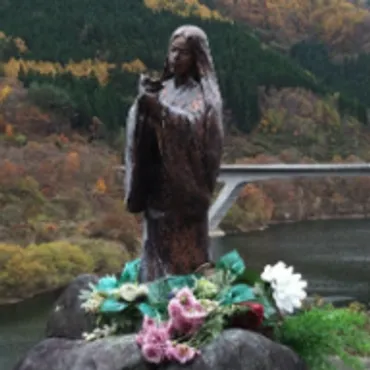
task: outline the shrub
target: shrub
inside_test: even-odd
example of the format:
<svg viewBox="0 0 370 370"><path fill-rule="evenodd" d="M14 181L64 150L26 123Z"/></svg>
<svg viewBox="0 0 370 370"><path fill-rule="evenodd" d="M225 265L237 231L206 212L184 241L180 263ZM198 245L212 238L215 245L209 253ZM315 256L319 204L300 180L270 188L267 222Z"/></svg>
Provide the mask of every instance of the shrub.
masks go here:
<svg viewBox="0 0 370 370"><path fill-rule="evenodd" d="M277 337L280 342L290 347L300 355L311 369L317 369L324 370L333 368L328 361L328 356L338 356L353 368L361 369L359 362L350 355L366 356L370 354L370 344L369 317L366 312L348 308L334 309L332 306L328 305L323 307L314 307L303 312L295 316L286 317L281 326L277 330Z"/></svg>
<svg viewBox="0 0 370 370"><path fill-rule="evenodd" d="M273 201L258 187L252 184L247 184L241 192L236 204L232 206L222 223L222 228L241 231L246 231L252 228L262 227L269 223L272 217L274 206Z"/></svg>
<svg viewBox="0 0 370 370"><path fill-rule="evenodd" d="M130 260L130 256L127 250L119 243L113 241L109 241L101 239L77 239L73 241L76 245L80 246L83 251L90 256L91 256L94 262L94 273L101 275L106 274L115 273L119 272L127 261Z"/></svg>
<svg viewBox="0 0 370 370"><path fill-rule="evenodd" d="M20 252L21 248L17 245L12 244L0 243L0 271L3 271L8 260L15 254L19 252Z"/></svg>
<svg viewBox="0 0 370 370"><path fill-rule="evenodd" d="M221 223L221 228L226 231L233 230L242 230L243 228L242 226L245 222L245 210L242 209L238 204L234 204L230 209Z"/></svg>
<svg viewBox="0 0 370 370"><path fill-rule="evenodd" d="M16 251L6 264L4 270L0 276L0 286L4 292L11 293L12 296L22 297L26 297L44 289L54 289L66 285L75 277L82 273L89 273L93 271L94 267L94 262L92 257L88 255L79 247L64 241L48 243L37 245L32 245L27 248Z"/></svg>
<svg viewBox="0 0 370 370"><path fill-rule="evenodd" d="M102 238L122 242L127 248L131 255L136 255L139 244L138 240L139 226L134 217L130 215L122 209L123 210L103 213L94 221L89 224L86 231L89 238Z"/></svg>

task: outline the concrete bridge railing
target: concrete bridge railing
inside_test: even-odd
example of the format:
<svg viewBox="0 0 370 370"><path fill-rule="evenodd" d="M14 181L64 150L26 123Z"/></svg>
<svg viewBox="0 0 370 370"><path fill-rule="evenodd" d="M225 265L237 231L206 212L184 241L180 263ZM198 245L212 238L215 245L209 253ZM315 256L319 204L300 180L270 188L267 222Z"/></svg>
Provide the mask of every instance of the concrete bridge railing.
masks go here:
<svg viewBox="0 0 370 370"><path fill-rule="evenodd" d="M350 177L366 176L370 176L370 164L277 164L255 165L235 165L225 164L221 166L218 181L224 185L211 207L209 214L209 227L211 232L216 230L224 217L237 198L240 192L247 183L272 179L283 179L303 177L352 176ZM117 170L124 171L124 166L120 166Z"/></svg>

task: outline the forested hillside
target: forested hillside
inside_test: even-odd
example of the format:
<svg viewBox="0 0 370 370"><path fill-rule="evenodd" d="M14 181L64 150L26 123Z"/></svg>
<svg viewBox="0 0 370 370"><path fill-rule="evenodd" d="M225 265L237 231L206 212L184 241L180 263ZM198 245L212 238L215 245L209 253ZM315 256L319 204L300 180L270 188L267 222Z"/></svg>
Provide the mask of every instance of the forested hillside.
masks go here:
<svg viewBox="0 0 370 370"><path fill-rule="evenodd" d="M363 106L370 107L370 18L369 3L364 0L351 1L347 0L240 0L236 2L229 0L202 0L201 2L210 6L229 18L247 25L256 31L260 38L272 47L290 56L304 68L313 73L320 83L346 96L351 96L357 99ZM363 110L361 119L366 120Z"/></svg>
<svg viewBox="0 0 370 370"><path fill-rule="evenodd" d="M263 0L259 1L249 0L201 0L200 2L211 6L230 18L244 22L256 29L267 39L273 40L283 48L285 48L305 39L315 39L326 43L333 52L338 53L370 52L370 15L367 9L365 0L352 1L348 0ZM157 0L158 3L164 0Z"/></svg>
<svg viewBox="0 0 370 370"><path fill-rule="evenodd" d="M139 60L149 69L161 69L169 36L174 29L186 20L167 11L155 13L142 2L135 0L102 2L81 0L77 1L66 0L62 3L51 3L45 0L39 0L35 3L15 0L1 5L0 24L6 35L23 39L26 47L23 52L2 41L2 60L8 62L4 69L7 75L18 75L21 80L26 82L26 86L35 81L42 83L50 82L67 90L73 101L79 118L75 118L76 124L85 125L92 116L98 116L110 130L115 130L123 124L125 113L135 91L137 76L131 73L130 68L123 68L121 64ZM209 35L226 106L232 111L235 125L248 133L257 123L259 116L257 86L294 87L304 87L318 93L329 93L330 89L319 83L317 79L286 57L264 46L254 37L247 33L244 26L221 21L200 18L195 15L186 21L201 25ZM341 102L340 107L364 120L364 106L359 105L350 95L343 92L340 97ZM73 79L72 75L80 77L88 71L92 72L90 77ZM17 18L13 16L13 8L17 8ZM26 61L19 69L19 59ZM73 60L73 66L65 66ZM64 68L58 68L57 63L62 64ZM92 77L92 73L97 76L99 80ZM142 70L133 68L134 72Z"/></svg>
<svg viewBox="0 0 370 370"><path fill-rule="evenodd" d="M198 24L208 33L225 104L226 131L224 161L228 163L297 163L370 161L370 132L367 112L370 106L370 66L365 38L334 42L346 29L336 26L339 19L346 26L367 12L364 6L344 5L345 1L338 0L345 12L325 17L327 7L335 1L324 0L312 11L328 33L311 34L304 22L307 3L316 4L315 0L238 1L228 11L229 2L221 0L113 0L106 2L95 0L33 1L0 1L0 298L21 297L65 284L74 276L82 272L106 273L119 271L125 259L137 254L140 219L126 213L121 186L114 169L121 161L127 111L136 94L138 74L146 70L161 70L170 35L175 28L184 23ZM370 213L369 178L347 180L330 178L318 180L271 181L246 187L221 226L226 230L245 230L262 227L272 222L292 221L333 217L366 216ZM342 56L352 50L336 49L357 41L357 54L345 61ZM245 13L256 19L244 23ZM242 12L253 4L255 12Z"/></svg>

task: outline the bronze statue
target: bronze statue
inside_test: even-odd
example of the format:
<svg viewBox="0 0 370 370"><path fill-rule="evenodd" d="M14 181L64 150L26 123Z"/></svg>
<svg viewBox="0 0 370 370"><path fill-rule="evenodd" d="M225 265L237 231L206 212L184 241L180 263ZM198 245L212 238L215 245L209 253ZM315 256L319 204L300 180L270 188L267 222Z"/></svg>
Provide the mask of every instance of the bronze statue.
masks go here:
<svg viewBox="0 0 370 370"><path fill-rule="evenodd" d="M132 213L144 212L143 252L140 273L141 282L151 281L164 276L174 274L188 274L209 261L208 212L221 161L223 141L222 110L222 101L206 34L198 27L185 25L179 28L172 35L162 77L158 81L142 75L139 84L139 93L128 115L125 160L126 167L125 184L125 192L127 208Z"/></svg>

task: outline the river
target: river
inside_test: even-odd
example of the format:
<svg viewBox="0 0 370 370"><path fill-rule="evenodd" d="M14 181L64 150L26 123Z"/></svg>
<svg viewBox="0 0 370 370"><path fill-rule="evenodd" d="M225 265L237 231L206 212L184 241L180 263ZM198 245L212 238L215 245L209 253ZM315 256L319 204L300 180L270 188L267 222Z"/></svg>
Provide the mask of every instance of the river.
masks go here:
<svg viewBox="0 0 370 370"><path fill-rule="evenodd" d="M260 269L268 263L273 264L280 260L294 266L309 283L309 292L332 297L352 297L364 302L370 302L370 220L337 220L335 221L317 221L273 226L266 230L253 232L243 235L229 236L212 240L213 252L213 257L216 258L233 249L237 249L244 259L249 267ZM11 370L18 358L24 354L32 346L42 338L47 315L55 299L55 295L49 294L32 300L0 309L0 370Z"/></svg>

